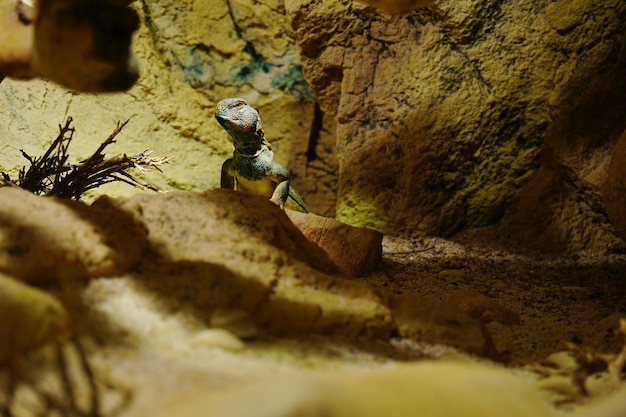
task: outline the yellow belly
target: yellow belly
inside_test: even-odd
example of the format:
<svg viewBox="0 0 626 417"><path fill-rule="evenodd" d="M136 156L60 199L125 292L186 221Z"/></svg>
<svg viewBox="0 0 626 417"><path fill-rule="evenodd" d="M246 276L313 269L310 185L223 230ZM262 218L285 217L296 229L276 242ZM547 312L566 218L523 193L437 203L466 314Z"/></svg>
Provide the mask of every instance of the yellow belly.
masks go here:
<svg viewBox="0 0 626 417"><path fill-rule="evenodd" d="M242 177L237 177L236 182L235 189L238 191L260 196L266 197L267 199L271 198L276 188L276 184L268 179L252 181Z"/></svg>

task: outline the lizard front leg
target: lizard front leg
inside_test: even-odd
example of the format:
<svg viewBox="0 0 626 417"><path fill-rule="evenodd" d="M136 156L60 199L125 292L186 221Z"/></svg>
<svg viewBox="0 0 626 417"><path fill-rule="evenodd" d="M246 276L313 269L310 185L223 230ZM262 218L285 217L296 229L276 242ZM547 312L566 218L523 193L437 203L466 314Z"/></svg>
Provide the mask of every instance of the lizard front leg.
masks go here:
<svg viewBox="0 0 626 417"><path fill-rule="evenodd" d="M275 189L270 200L271 201L280 206L282 210L289 196L290 181L287 179L277 184Z"/></svg>
<svg viewBox="0 0 626 417"><path fill-rule="evenodd" d="M220 188L235 189L235 177L231 173L231 167L233 162L233 158L228 158L223 164L221 169L221 173Z"/></svg>
<svg viewBox="0 0 626 417"><path fill-rule="evenodd" d="M271 160L270 168L267 174L268 179L277 185L276 186L270 200L271 201L278 205L283 209L286 202L289 197L290 182L289 175L289 171L285 167L278 163Z"/></svg>

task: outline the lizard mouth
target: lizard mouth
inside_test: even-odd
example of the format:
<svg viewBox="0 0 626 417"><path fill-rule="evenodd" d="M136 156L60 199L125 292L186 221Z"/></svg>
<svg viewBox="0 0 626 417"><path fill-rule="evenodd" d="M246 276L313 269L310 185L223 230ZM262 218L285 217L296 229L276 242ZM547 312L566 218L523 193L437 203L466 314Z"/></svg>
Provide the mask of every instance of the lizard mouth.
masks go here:
<svg viewBox="0 0 626 417"><path fill-rule="evenodd" d="M230 132L233 129L240 132L247 133L255 133L255 126L243 120L233 120L227 116L219 115L215 116L221 126Z"/></svg>
<svg viewBox="0 0 626 417"><path fill-rule="evenodd" d="M231 120L227 117L220 114L216 114L215 117L221 126L225 128L226 127L230 125Z"/></svg>

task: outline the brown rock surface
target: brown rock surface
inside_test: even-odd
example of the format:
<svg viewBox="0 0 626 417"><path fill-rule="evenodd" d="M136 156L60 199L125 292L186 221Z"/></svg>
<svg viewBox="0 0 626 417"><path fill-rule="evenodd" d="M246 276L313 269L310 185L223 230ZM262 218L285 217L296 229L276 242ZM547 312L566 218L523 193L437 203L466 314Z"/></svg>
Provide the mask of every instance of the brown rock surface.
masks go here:
<svg viewBox="0 0 626 417"><path fill-rule="evenodd" d="M157 196L141 195L114 204L118 210L133 216L146 227L148 235L147 251L152 252L139 267L144 272L137 277L142 286L160 294L165 303L175 310L184 306L198 310L197 314L208 317L215 308L235 308L247 311L258 326L275 334L330 333L353 337L364 335L377 338L387 338L393 324L383 299L368 285L328 274L337 270L322 250L304 237L277 206L264 199L229 190L213 190L202 194L183 192L173 192Z"/></svg>
<svg viewBox="0 0 626 417"><path fill-rule="evenodd" d="M168 298L173 305L182 304L200 309L198 314L218 308L237 308L248 312L256 324L274 334L335 334L350 338L363 335L387 340L395 327L401 337L429 342L441 341L464 350L485 355L491 354L488 337L481 333L479 324L461 312L448 308L434 308L438 303L421 303L422 314L414 314L413 309L399 308L384 291L378 291L364 282L328 275L336 270L324 251L305 238L278 207L264 199L228 190L213 190L200 195L192 193L169 193L159 197L140 195L120 204L118 208L134 215L148 230L148 244L162 261L142 266L152 272L138 277L146 288L150 288ZM397 320L395 309L401 310ZM458 320L451 323L450 316Z"/></svg>
<svg viewBox="0 0 626 417"><path fill-rule="evenodd" d="M83 0L42 0L35 2L15 0L1 0L0 5L0 82L5 75L20 78L40 77L51 80L68 88L81 91L100 92L122 91L131 87L138 77L137 60L130 50L131 38L139 23L137 15L123 0L105 0L92 5L86 12Z"/></svg>
<svg viewBox="0 0 626 417"><path fill-rule="evenodd" d="M13 0L2 0L0 3L0 81L9 73L17 75L24 73L28 63L32 47L33 34L32 27L28 27L19 20L16 11L16 6L17 2Z"/></svg>
<svg viewBox="0 0 626 417"><path fill-rule="evenodd" d="M287 209L286 213L295 226L302 232L307 239L322 248L329 257L342 272L351 277L359 277L369 272L382 261L382 234L370 229L354 227L338 221L313 214L307 214Z"/></svg>
<svg viewBox="0 0 626 417"><path fill-rule="evenodd" d="M430 5L433 0L360 0L365 3L371 5L389 13L400 14L405 14L410 12L418 8Z"/></svg>
<svg viewBox="0 0 626 417"><path fill-rule="evenodd" d="M336 373L356 382L355 390L379 390L378 374L362 384L356 374L375 368L400 366L401 361L444 355L451 347L481 355L497 355L513 366L562 349L563 340L602 352L616 352L624 343L614 331L615 307L623 304L624 295L619 286L624 259L614 255L610 263L593 264L593 258L583 258L579 264L570 260L530 259L508 253L492 254L438 238L418 244L413 240L387 241L384 263L358 281L321 271L333 268L323 251L306 239L279 208L267 200L228 190L135 195L131 198L102 198L91 206L32 196L18 189L5 188L0 191L6 213L2 216L3 261L21 252L11 249L10 242L27 242L19 264L6 263L16 275L46 268L56 280L48 280L38 292L62 300L93 364L97 381L108 384L103 393L103 408L110 411L128 386L133 392L131 404L124 416L154 415L168 401L198 390L218 393L228 385L239 398L247 398L241 383L280 374L295 377L304 368L353 370ZM438 301L456 292L462 282L521 312L521 326L503 326L495 322L484 326L457 309ZM113 264L111 252L140 252L139 262ZM13 326L23 323L27 309L10 318ZM346 412L351 412L369 402L355 398ZM403 380L402 375L391 374L385 388ZM0 281L0 296L11 289ZM281 405L279 398L267 398L270 405ZM28 306L28 299L18 298L18 306ZM440 272L464 270L464 274L444 274ZM37 366L41 361L27 361L27 367ZM59 370L54 362L44 369ZM6 334L16 328L3 326ZM19 240L23 231L28 239ZM114 239L124 236L121 244Z"/></svg>
<svg viewBox="0 0 626 417"><path fill-rule="evenodd" d="M59 300L53 296L41 290L33 288L8 276L0 273L0 316L4 322L0 329L0 364L15 363L23 353L29 352L42 345L52 342L63 342L71 336L71 327L69 315Z"/></svg>

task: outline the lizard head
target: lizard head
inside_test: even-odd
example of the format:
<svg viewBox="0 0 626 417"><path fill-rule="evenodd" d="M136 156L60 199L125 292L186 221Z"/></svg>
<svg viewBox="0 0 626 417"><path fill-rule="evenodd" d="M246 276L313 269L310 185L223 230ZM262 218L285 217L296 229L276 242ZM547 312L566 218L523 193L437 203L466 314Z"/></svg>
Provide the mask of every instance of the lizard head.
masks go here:
<svg viewBox="0 0 626 417"><path fill-rule="evenodd" d="M258 112L253 108L242 98L227 98L222 100L217 104L215 116L220 125L228 132L235 142L235 146L240 145L249 145L250 140L256 140L260 144L264 144L269 145L264 138L264 133Z"/></svg>

